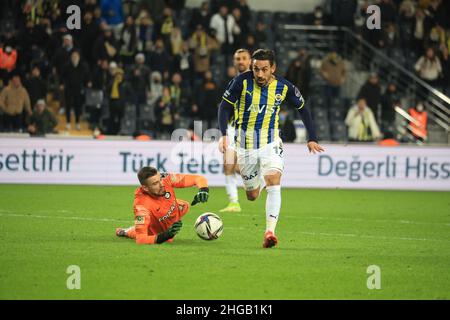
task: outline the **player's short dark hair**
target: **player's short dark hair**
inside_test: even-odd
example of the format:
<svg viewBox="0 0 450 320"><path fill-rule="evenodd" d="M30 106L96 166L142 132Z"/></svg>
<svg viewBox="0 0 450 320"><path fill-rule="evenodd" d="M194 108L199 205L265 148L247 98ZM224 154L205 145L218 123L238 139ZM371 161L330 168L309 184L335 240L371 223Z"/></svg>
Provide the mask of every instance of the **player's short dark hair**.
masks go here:
<svg viewBox="0 0 450 320"><path fill-rule="evenodd" d="M244 48L240 48L236 50L234 54L235 55L241 53L247 53L251 58L251 54L249 50Z"/></svg>
<svg viewBox="0 0 450 320"><path fill-rule="evenodd" d="M147 166L148 167L142 167L139 171L137 175L140 183L141 185L145 185L146 180L151 177L155 176L158 172L158 171L156 168Z"/></svg>
<svg viewBox="0 0 450 320"><path fill-rule="evenodd" d="M273 50L267 49L259 49L255 51L252 56L252 60L268 60L270 64L270 66L273 66L275 62L275 54Z"/></svg>

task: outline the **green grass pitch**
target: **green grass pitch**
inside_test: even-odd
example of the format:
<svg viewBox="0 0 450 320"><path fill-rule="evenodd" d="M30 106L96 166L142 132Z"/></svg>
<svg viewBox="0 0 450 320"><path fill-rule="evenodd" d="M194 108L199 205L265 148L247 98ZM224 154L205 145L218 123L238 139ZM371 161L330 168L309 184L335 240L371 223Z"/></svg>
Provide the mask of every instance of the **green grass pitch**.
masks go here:
<svg viewBox="0 0 450 320"><path fill-rule="evenodd" d="M184 220L184 227L172 244L138 246L132 240L114 237L115 227L125 227L133 224L132 207L134 187L11 185L0 185L0 299L450 299L450 194L446 192L323 190L282 189L283 204L277 231L279 247L263 250L262 245L265 222L265 196L253 203L244 200L244 193L240 190L242 213L219 213L224 222L224 231L220 240L204 241L197 237L193 229L194 220L203 212L218 212L227 203L224 188L211 188L209 202L192 208ZM81 290L68 290L66 286L67 275L66 270L69 265L78 265L81 270ZM367 267L375 264L381 269L381 290L368 290L367 285ZM195 189L177 190L177 198L192 200Z"/></svg>

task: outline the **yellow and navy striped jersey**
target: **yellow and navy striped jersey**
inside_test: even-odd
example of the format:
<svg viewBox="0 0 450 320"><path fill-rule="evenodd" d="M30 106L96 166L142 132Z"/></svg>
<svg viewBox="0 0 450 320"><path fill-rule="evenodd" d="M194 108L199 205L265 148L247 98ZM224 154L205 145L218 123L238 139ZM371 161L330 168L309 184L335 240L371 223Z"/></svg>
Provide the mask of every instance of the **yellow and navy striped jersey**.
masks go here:
<svg viewBox="0 0 450 320"><path fill-rule="evenodd" d="M236 145L246 149L257 149L263 147L279 138L279 117L280 107L283 102L285 102L300 110L304 105L304 100L298 88L284 78L276 76L267 86L260 87L254 79L252 70L235 77L230 86L225 92L222 99L232 105L234 108L235 119L234 120L236 133L235 138Z"/></svg>
<svg viewBox="0 0 450 320"><path fill-rule="evenodd" d="M229 127L234 127L235 125L235 118L236 120L238 116L238 112L237 108L234 108L234 114L231 118L228 124ZM234 81L235 81L236 77L229 82L226 88L226 92L230 90L231 86L232 86Z"/></svg>

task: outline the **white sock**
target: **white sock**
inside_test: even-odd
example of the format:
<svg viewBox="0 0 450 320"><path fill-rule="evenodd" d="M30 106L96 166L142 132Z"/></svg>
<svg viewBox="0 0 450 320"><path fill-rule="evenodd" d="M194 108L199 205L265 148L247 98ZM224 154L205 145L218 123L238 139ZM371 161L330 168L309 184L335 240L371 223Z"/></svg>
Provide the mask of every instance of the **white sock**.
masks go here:
<svg viewBox="0 0 450 320"><path fill-rule="evenodd" d="M238 202L238 194L237 183L235 174L231 174L233 175L226 175L225 178L226 184L225 182L226 189L229 199L230 202L234 202L234 203Z"/></svg>
<svg viewBox="0 0 450 320"><path fill-rule="evenodd" d="M281 207L281 185L275 186L266 186L267 193L266 204L266 231L272 231L274 234L279 215Z"/></svg>

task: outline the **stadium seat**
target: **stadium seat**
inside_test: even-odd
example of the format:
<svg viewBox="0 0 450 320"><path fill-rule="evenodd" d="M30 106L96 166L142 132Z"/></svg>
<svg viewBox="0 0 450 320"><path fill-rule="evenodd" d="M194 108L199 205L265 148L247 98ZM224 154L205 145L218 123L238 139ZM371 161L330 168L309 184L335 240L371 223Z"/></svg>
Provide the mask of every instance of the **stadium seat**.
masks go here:
<svg viewBox="0 0 450 320"><path fill-rule="evenodd" d="M330 108L329 115L330 121L336 120L340 120L342 121L345 119L346 113L343 108L339 108L333 107L334 108Z"/></svg>
<svg viewBox="0 0 450 320"><path fill-rule="evenodd" d="M301 24L299 25L307 24L307 22L305 14L299 12L295 12L290 14L290 23L295 24Z"/></svg>
<svg viewBox="0 0 450 320"><path fill-rule="evenodd" d="M144 120L146 120L155 121L154 108L153 106L149 105L140 105L139 108L139 119Z"/></svg>
<svg viewBox="0 0 450 320"><path fill-rule="evenodd" d="M134 117L124 117L121 122L121 127L119 133L121 135L133 135L133 134L136 130L136 118Z"/></svg>
<svg viewBox="0 0 450 320"><path fill-rule="evenodd" d="M139 119L138 122L138 128L141 133L144 130L149 130L154 129L155 125L153 121L146 119Z"/></svg>
<svg viewBox="0 0 450 320"><path fill-rule="evenodd" d="M137 110L136 105L130 103L126 103L124 109L124 115L130 117L134 117L134 119L137 115Z"/></svg>
<svg viewBox="0 0 450 320"><path fill-rule="evenodd" d="M329 108L334 109L344 109L344 107L345 107L342 99L340 98L331 98Z"/></svg>
<svg viewBox="0 0 450 320"><path fill-rule="evenodd" d="M328 111L326 108L320 107L315 107L317 108L312 108L313 117L315 121L328 121Z"/></svg>
<svg viewBox="0 0 450 320"><path fill-rule="evenodd" d="M287 12L275 12L273 15L273 21L274 21L278 24L288 23L290 22L289 15L291 15Z"/></svg>
<svg viewBox="0 0 450 320"><path fill-rule="evenodd" d="M343 121L332 121L331 124L331 139L334 141L339 142L343 142L347 141L347 128L344 123Z"/></svg>
<svg viewBox="0 0 450 320"><path fill-rule="evenodd" d="M259 11L257 15L257 21L262 21L265 25L266 23L267 28L269 28L272 26L273 14L272 12L268 11Z"/></svg>
<svg viewBox="0 0 450 320"><path fill-rule="evenodd" d="M311 95L312 95L319 98L319 97L323 100L326 95L325 86L323 85L318 84L314 85L312 84L310 85L311 89Z"/></svg>
<svg viewBox="0 0 450 320"><path fill-rule="evenodd" d="M310 99L312 103L313 106L311 107L316 108L327 108L327 107L324 95L312 95Z"/></svg>
<svg viewBox="0 0 450 320"><path fill-rule="evenodd" d="M324 120L325 121L317 121L316 123L318 139L322 141L329 141L331 140L330 135L330 126L328 121Z"/></svg>

